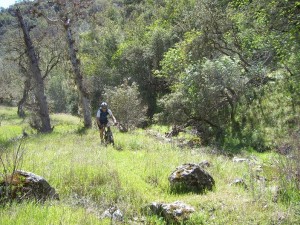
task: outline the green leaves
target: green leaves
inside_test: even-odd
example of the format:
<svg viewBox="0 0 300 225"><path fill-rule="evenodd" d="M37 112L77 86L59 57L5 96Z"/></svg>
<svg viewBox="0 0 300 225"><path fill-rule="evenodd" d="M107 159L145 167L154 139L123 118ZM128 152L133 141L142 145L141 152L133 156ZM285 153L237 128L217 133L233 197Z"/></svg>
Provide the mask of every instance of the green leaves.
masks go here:
<svg viewBox="0 0 300 225"><path fill-rule="evenodd" d="M137 83L128 84L128 79L123 84L117 87L113 88L106 88L105 93L106 100L109 104L111 109L117 120L127 131L131 128L135 128L138 124L139 125L146 120L145 114L147 108L142 104L142 100L139 92Z"/></svg>

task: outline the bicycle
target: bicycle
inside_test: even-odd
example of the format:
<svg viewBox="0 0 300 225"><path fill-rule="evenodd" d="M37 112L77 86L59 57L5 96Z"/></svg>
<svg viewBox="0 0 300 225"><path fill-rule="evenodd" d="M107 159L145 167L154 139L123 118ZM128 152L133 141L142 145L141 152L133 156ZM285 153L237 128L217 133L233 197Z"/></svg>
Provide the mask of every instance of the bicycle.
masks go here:
<svg viewBox="0 0 300 225"><path fill-rule="evenodd" d="M113 134L110 127L106 127L105 125L104 130L103 132L105 145L110 144L112 144L114 147L114 139Z"/></svg>

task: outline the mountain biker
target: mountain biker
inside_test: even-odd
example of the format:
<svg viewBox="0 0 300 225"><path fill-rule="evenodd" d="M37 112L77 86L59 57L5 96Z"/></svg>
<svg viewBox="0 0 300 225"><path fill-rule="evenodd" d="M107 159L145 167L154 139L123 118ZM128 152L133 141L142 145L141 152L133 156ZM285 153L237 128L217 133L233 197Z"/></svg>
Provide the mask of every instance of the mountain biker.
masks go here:
<svg viewBox="0 0 300 225"><path fill-rule="evenodd" d="M107 117L110 116L111 116L114 122L114 123L118 123L117 122L113 114L112 115L112 111L108 108L108 104L106 102L102 102L100 106L100 107L97 112L96 119L100 134L100 138L102 144L103 142L104 144L103 133L104 130L106 126L109 132L110 129L110 125Z"/></svg>

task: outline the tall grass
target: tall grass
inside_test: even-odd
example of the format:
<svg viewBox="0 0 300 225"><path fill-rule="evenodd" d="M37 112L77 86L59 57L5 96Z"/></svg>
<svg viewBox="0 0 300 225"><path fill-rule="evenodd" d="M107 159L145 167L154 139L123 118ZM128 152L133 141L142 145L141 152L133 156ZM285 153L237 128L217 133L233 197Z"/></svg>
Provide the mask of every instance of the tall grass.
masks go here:
<svg viewBox="0 0 300 225"><path fill-rule="evenodd" d="M98 218L92 213L87 213L86 209L72 206L60 203L52 204L48 203L41 205L37 204L33 202L26 202L28 203L17 204L13 204L8 206L3 209L0 209L0 218L1 224L27 225L54 224L74 224L78 225L82 224L110 224L109 221L105 222L104 220L100 223Z"/></svg>
<svg viewBox="0 0 300 225"><path fill-rule="evenodd" d="M257 165L263 165L266 169L261 173L269 180L264 190L257 182L256 178L255 165L250 168L248 163L234 163L230 157L219 154L212 154L209 148L183 148L152 137L142 130L138 130L127 133L120 133L113 128L116 146L100 146L99 134L95 128L81 132L81 122L78 118L67 115L51 115L54 126L54 132L46 135L31 133L24 143L24 153L20 169L32 172L42 176L57 190L60 196L60 201L49 201L42 205L32 202L2 206L0 210L0 224L110 224L110 220L101 219L101 215L110 205L115 205L123 212L125 224L131 224L134 217L141 218L146 216L146 224L165 224L161 218L143 215L142 209L153 201L170 203L179 200L191 205L197 210L188 224L288 224L300 221L297 209L288 205L272 202L272 195L266 190L275 182L272 171L268 169L271 163L268 153L254 155L257 159ZM212 165L206 169L216 181L216 188L204 195L188 193L178 195L170 192L169 187L168 177L175 168L184 163L199 163L204 160L208 160ZM246 189L229 185L237 177L243 178L248 185L253 184L253 190ZM19 139L4 146L5 151L12 154L18 145ZM14 135L19 136L25 124L20 123L18 130ZM4 137L6 129L0 131L0 137ZM251 158L247 152L242 156ZM4 109L10 113L15 109ZM9 120L4 122L9 126ZM15 124L16 118L12 120Z"/></svg>

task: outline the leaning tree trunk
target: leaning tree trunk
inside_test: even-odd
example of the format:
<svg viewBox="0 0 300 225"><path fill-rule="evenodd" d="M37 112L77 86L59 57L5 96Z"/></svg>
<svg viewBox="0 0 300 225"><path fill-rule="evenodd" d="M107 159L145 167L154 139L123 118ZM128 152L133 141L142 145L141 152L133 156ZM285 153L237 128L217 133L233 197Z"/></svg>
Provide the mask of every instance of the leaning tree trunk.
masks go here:
<svg viewBox="0 0 300 225"><path fill-rule="evenodd" d="M44 93L44 83L39 65L39 61L36 55L35 49L32 43L29 33L29 31L25 23L22 15L19 9L16 10L16 15L20 24L24 37L24 41L26 46L26 52L29 59L30 65L30 72L32 73L32 77L34 82L33 89L34 87L34 93L37 101L38 107L38 114L40 118L41 122L41 127L38 128L40 132L44 133L53 131L52 130L50 122L50 119L46 97Z"/></svg>
<svg viewBox="0 0 300 225"><path fill-rule="evenodd" d="M24 83L23 95L21 99L18 103L18 116L22 118L26 117L25 116L24 106L28 97L28 94L30 90L31 85L31 81L30 77L26 77L26 79Z"/></svg>
<svg viewBox="0 0 300 225"><path fill-rule="evenodd" d="M90 107L90 101L88 93L84 85L83 78L80 68L80 61L77 56L75 47L74 46L74 41L72 36L72 32L69 24L65 24L66 33L67 35L67 39L69 50L69 55L75 77L75 81L80 93L80 97L81 105L83 113L84 121L84 125L87 129L88 128L92 126L91 112Z"/></svg>

